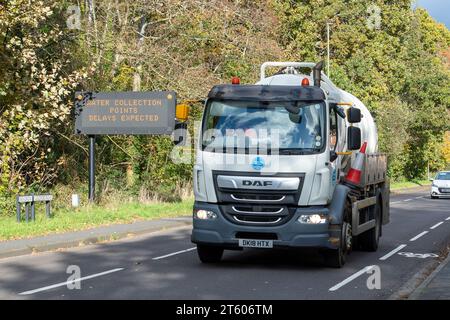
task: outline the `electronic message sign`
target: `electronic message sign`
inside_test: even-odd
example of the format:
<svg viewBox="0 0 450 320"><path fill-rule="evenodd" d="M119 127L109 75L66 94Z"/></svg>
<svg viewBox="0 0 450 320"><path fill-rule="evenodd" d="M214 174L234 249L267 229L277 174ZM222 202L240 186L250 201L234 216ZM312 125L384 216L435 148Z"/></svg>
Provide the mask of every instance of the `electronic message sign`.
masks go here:
<svg viewBox="0 0 450 320"><path fill-rule="evenodd" d="M77 92L75 96L75 133L91 135L114 134L145 135L169 135L173 132L175 125L176 93L173 91L157 91L153 92Z"/></svg>

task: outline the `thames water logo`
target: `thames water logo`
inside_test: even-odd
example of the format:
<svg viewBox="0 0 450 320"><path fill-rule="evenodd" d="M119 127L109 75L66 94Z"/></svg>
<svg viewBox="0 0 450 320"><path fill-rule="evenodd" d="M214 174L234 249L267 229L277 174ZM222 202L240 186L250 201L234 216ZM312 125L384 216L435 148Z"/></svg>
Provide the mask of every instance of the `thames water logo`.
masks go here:
<svg viewBox="0 0 450 320"><path fill-rule="evenodd" d="M256 170L261 170L265 165L264 159L263 158L258 156L258 157L255 158L252 163L252 168Z"/></svg>

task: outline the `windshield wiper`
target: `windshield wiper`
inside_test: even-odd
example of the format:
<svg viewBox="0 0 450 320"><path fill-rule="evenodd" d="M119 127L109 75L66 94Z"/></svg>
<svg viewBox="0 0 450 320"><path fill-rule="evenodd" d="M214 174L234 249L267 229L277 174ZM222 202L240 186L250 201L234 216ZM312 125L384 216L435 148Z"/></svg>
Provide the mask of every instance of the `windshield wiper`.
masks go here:
<svg viewBox="0 0 450 320"><path fill-rule="evenodd" d="M314 148L278 148L280 149L274 148L270 148L262 150L269 155L271 154L274 155L278 154L281 155L306 155L314 153L320 151L320 149ZM232 147L228 148L224 147L209 147L207 151L212 152L224 152L222 153L230 152L235 154L242 153L248 154L252 150L257 150L259 153L261 150L260 148L244 148ZM202 145L204 151L209 146Z"/></svg>
<svg viewBox="0 0 450 320"><path fill-rule="evenodd" d="M310 154L313 152L315 152L319 150L315 148L300 148L302 149L296 148L282 148L280 149L279 150L279 154L282 155L303 155Z"/></svg>

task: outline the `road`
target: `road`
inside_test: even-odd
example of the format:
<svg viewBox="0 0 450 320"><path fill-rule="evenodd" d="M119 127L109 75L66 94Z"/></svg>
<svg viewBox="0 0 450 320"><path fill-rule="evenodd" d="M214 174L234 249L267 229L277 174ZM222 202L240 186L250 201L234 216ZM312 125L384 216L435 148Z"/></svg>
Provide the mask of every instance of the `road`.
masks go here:
<svg viewBox="0 0 450 320"><path fill-rule="evenodd" d="M260 250L226 251L220 264L204 265L199 262L193 245L190 241L190 228L181 228L128 239L56 252L49 252L0 260L0 299L354 299L387 299L400 290L409 287L412 278L430 267L450 242L450 200L443 199L431 200L424 192L391 196L391 223L384 227L379 250L375 253L355 251L351 253L343 269L324 268L320 255L313 252L302 252L278 250ZM68 266L75 266L75 275L79 266L81 279L78 283L81 289L68 289L67 284L69 275L67 271ZM381 277L380 289L369 289L366 284L371 275L365 271L375 272L377 267L370 267L378 265Z"/></svg>

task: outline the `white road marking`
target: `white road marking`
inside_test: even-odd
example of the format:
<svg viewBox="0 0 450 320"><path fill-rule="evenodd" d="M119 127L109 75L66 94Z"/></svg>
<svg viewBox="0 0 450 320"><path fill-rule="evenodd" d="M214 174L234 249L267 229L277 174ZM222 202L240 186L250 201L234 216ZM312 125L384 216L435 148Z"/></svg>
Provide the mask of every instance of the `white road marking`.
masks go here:
<svg viewBox="0 0 450 320"><path fill-rule="evenodd" d="M91 279L93 278L102 276L116 272L124 270L124 268L117 268L115 269L114 269L103 272L72 280L70 280L52 285L32 290L19 293L19 295L28 295L48 290L53 289L59 287L66 286L69 284L71 284L85 280Z"/></svg>
<svg viewBox="0 0 450 320"><path fill-rule="evenodd" d="M419 196L417 197L416 197L408 199L401 200L392 202L389 203L392 204L403 202L407 202L411 201L415 199L419 199L427 197L425 196Z"/></svg>
<svg viewBox="0 0 450 320"><path fill-rule="evenodd" d="M449 217L445 219L446 221L450 220L450 217Z"/></svg>
<svg viewBox="0 0 450 320"><path fill-rule="evenodd" d="M438 227L439 226L445 222L442 221L436 224L431 227L430 228L430 229L434 229Z"/></svg>
<svg viewBox="0 0 450 320"><path fill-rule="evenodd" d="M329 291L335 291L347 284L368 271L375 267L374 265L370 265L372 266L367 266L361 270L352 275L341 282L330 288Z"/></svg>
<svg viewBox="0 0 450 320"><path fill-rule="evenodd" d="M401 244L403 245L400 245L396 248L380 258L379 260L386 260L393 255L408 245L404 244Z"/></svg>
<svg viewBox="0 0 450 320"><path fill-rule="evenodd" d="M429 232L430 231L423 231L423 232L410 239L409 241L414 241L418 239Z"/></svg>
<svg viewBox="0 0 450 320"><path fill-rule="evenodd" d="M153 258L152 260L158 260L163 259L167 257L173 256L179 254L191 251L196 249L196 247L192 247L194 248L191 248L179 251L165 255Z"/></svg>
<svg viewBox="0 0 450 320"><path fill-rule="evenodd" d="M425 254L418 253L404 252L400 252L397 254L410 258L418 258L422 259L429 258L436 258L440 257L436 254L432 253L423 253Z"/></svg>

